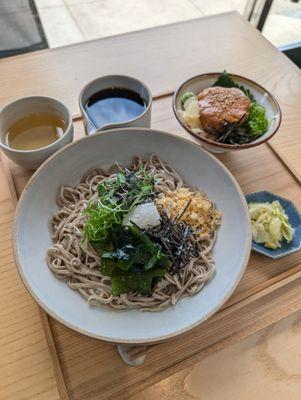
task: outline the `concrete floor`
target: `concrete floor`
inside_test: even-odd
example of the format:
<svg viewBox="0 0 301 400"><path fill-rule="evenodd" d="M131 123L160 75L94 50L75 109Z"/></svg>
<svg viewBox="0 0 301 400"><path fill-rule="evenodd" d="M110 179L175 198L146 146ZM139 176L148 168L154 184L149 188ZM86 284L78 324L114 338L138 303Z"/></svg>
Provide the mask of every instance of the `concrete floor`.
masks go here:
<svg viewBox="0 0 301 400"><path fill-rule="evenodd" d="M56 47L117 34L204 16L229 11L234 9L243 14L247 0L125 0L35 0L48 42L50 47ZM301 40L301 3L294 3L289 0L275 0L269 17L264 28L263 33L274 45L278 46Z"/></svg>

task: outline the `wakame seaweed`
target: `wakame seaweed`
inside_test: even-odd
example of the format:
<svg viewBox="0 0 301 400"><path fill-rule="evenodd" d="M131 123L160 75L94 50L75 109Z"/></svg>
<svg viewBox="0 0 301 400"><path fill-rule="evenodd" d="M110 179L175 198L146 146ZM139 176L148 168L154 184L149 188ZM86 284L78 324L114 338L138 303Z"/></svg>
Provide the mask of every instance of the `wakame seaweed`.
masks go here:
<svg viewBox="0 0 301 400"><path fill-rule="evenodd" d="M154 279L162 278L170 265L168 257L164 252L161 245L151 240L146 232L141 231L136 225L129 226L121 226L113 232L111 246L102 252L101 257L101 272L105 275L111 277L112 289L112 294L117 295L132 291L136 291L141 294L148 295L152 293L154 285Z"/></svg>

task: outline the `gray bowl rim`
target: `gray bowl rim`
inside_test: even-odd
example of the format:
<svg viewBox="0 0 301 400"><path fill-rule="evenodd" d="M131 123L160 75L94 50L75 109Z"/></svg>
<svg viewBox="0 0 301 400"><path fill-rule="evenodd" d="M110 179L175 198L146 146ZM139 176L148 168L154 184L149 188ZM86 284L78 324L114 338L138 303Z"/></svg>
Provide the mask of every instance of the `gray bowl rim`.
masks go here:
<svg viewBox="0 0 301 400"><path fill-rule="evenodd" d="M109 75L104 75L96 78L90 81L83 86L80 92L78 97L78 101L79 107L81 112L89 122L93 125L95 129L95 133L107 126L111 126L106 130L113 129L115 125L117 129L119 126L121 128L123 124L127 124L138 120L148 112L152 106L153 100L153 96L151 91L149 87L142 81L134 77L126 75L116 74L107 74ZM96 127L92 120L90 118L88 114L85 109L85 105L83 103L83 96L85 92L89 87L93 87L98 81L103 80L110 78L115 78L113 77L131 79L139 83L143 87L145 88L148 93L149 97L149 101L144 111L136 117L129 120L123 121L125 122L112 123L100 127Z"/></svg>
<svg viewBox="0 0 301 400"><path fill-rule="evenodd" d="M36 171L29 180L22 193L18 202L15 212L13 226L13 250L14 258L18 273L27 291L40 307L50 316L64 325L75 331L92 338L98 339L112 343L139 344L154 343L161 342L180 335L196 327L217 312L226 301L230 298L240 281L245 271L250 257L252 240L251 227L250 222L248 225L248 244L240 272L237 277L228 293L221 298L217 306L196 322L176 331L171 334L155 337L150 339L132 340L130 339L121 341L116 337L108 337L93 333L72 324L61 317L54 311L45 305L32 290L31 286L23 272L21 262L18 255L17 230L19 216L26 193L33 184L36 178L47 166L50 160L57 158L64 151L72 146L76 146L80 142L87 140L92 140L93 136L107 135L112 134L116 131L129 131L134 132L139 136L139 132L152 131L171 138L174 138L180 141L184 141L197 148L201 152L205 152L207 156L220 166L229 177L235 186L244 207L244 211L246 216L246 220L249 220L248 208L245 196L237 181L225 165L210 153L188 139L182 138L166 131L149 128L132 128L119 128L99 132L95 134L83 137L67 145L48 158Z"/></svg>

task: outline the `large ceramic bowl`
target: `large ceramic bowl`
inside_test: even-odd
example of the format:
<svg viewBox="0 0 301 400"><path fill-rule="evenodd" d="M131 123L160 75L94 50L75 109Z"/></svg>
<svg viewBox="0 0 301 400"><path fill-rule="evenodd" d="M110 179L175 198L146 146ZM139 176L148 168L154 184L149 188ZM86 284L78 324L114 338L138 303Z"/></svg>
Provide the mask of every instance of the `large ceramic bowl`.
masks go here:
<svg viewBox="0 0 301 400"><path fill-rule="evenodd" d="M178 110L183 108L182 107L180 99L185 92L192 92L197 94L204 89L213 86L214 82L218 79L220 73L214 72L196 76L189 79L179 86L175 92L173 98L173 110L176 117L182 127L192 135L199 139L203 146L210 151L217 153L221 153L230 150L239 150L254 147L266 142L272 138L276 133L281 123L281 112L279 104L272 94L255 82L247 78L234 74L229 74L233 81L239 85L242 85L252 93L257 103L258 103L265 107L267 116L270 122L267 132L257 139L250 143L233 145L220 143L205 137L202 133L196 133L186 125L179 114Z"/></svg>
<svg viewBox="0 0 301 400"><path fill-rule="evenodd" d="M46 161L32 177L22 195L17 209L14 227L14 251L16 263L21 277L28 290L37 302L47 313L72 329L95 338L122 343L139 343L154 342L172 337L193 328L218 310L231 294L242 276L249 257L251 242L250 226L246 200L238 184L228 170L216 159L198 146L167 133L144 128L126 128L111 130L86 137L68 146ZM52 215L57 208L56 196L61 184L75 185L86 171L94 166L109 167L117 160L120 164L129 164L133 155L149 156L152 152L156 154L176 169L186 182L205 191L209 198L215 201L223 215L214 252L217 273L198 295L181 300L176 306L157 313L142 313L136 310L120 312L90 308L78 292L71 290L66 283L56 279L46 264L46 252L52 242L48 224Z"/></svg>

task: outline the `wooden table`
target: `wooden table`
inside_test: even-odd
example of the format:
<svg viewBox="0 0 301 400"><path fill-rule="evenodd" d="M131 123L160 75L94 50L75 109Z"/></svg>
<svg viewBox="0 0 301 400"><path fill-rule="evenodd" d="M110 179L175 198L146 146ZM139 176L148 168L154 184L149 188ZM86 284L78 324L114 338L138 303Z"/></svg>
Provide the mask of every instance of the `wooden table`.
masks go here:
<svg viewBox="0 0 301 400"><path fill-rule="evenodd" d="M278 191L297 201L300 197L301 161L301 142L298 137L301 103L301 76L298 68L268 43L259 33L249 26L235 13L210 17L52 50L48 50L2 60L0 64L0 106L18 97L35 94L42 94L55 97L63 101L71 110L75 118L76 135L82 135L82 125L78 117L77 99L82 86L90 80L103 74L118 73L132 75L146 82L150 87L155 97L153 112L153 127L166 129L180 135L185 135L173 117L170 102L170 95L180 82L193 75L210 71L227 70L250 77L270 90L279 100L283 113L283 123L280 131L268 146L264 145L259 148L221 156L221 160L234 172L240 163L239 180L243 181L250 168L254 169L254 179L249 181L243 188L248 191L258 187L256 180L256 168L265 173L261 188L268 188L274 181ZM72 345L80 338L59 324L50 324L45 314L41 311L42 325L37 308L22 286L14 266L11 244L11 227L14 208L18 196L30 174L19 167L10 164L3 158L0 171L0 256L1 278L0 282L1 316L0 367L2 379L0 393L0 398L11 399L56 399L58 395L50 359L54 365L55 375L61 397L73 399L86 398L92 399L103 398L99 392L88 392L93 382L85 381L85 374L71 362L85 363L82 353L76 353ZM116 395L123 398L195 362L211 352L263 328L301 308L300 279L301 274L300 255L288 257L285 265L258 257L252 260L257 274L248 274L242 284L243 289L239 290L223 310L214 320L208 321L206 329L220 329L220 321L224 319L224 329L217 336L218 340L201 344L190 336L190 345L196 344L199 348L180 361L175 354L173 361L163 369L147 366L139 372L129 372L119 383L126 394L122 395L112 388L104 388L102 392L108 394L106 399ZM240 318L232 325L227 324L227 314L242 310L243 306L247 315L255 320L253 325ZM154 363L162 358L162 352L168 348L163 343L154 350L152 357ZM80 348L93 355L96 343L84 341ZM110 346L105 344L102 362L114 357ZM169 348L170 353L175 353L181 341L174 341ZM49 355L42 329L43 324L50 351ZM111 375L102 377L109 387ZM145 378L135 382L135 373ZM53 343L53 332L56 336L57 343ZM76 385L72 380L75 373ZM264 261L265 268L259 268Z"/></svg>

